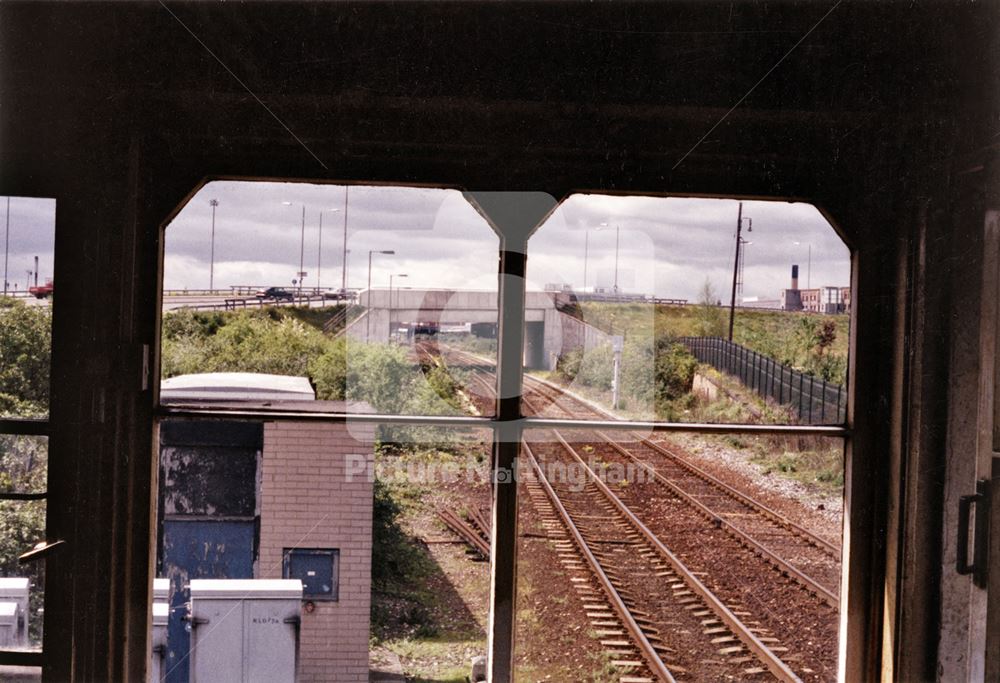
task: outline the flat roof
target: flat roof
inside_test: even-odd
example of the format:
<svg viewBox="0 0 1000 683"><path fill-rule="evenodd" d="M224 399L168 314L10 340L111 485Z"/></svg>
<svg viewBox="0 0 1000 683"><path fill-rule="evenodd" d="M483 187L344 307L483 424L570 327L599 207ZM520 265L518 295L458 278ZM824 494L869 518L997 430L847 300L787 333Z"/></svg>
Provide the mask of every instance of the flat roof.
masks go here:
<svg viewBox="0 0 1000 683"><path fill-rule="evenodd" d="M304 401L315 400L315 392L307 377L258 373L221 372L182 375L166 379L161 382L161 401L165 403L212 400L291 400Z"/></svg>
<svg viewBox="0 0 1000 683"><path fill-rule="evenodd" d="M197 579L190 581L190 596L194 599L218 598L237 599L301 599L303 590L302 582L298 579Z"/></svg>

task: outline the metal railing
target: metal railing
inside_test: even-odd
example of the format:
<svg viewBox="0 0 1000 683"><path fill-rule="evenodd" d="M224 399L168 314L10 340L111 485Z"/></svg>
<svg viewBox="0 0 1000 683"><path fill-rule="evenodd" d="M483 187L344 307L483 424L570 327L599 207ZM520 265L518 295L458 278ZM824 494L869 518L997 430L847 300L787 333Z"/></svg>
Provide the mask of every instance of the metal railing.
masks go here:
<svg viewBox="0 0 1000 683"><path fill-rule="evenodd" d="M847 391L844 387L798 371L743 346L718 337L680 337L677 341L685 345L698 360L737 378L747 387L763 397L769 397L779 404L793 408L802 424L842 424L846 422Z"/></svg>

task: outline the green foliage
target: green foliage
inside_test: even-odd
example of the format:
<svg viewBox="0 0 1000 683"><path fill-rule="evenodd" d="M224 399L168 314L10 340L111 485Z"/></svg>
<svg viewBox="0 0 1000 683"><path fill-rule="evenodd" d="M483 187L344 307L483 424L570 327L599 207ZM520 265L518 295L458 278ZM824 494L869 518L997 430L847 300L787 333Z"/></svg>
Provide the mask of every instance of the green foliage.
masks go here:
<svg viewBox="0 0 1000 683"><path fill-rule="evenodd" d="M650 407L662 416L672 416L678 401L684 399L691 389L697 362L684 346L665 339L659 340L654 348L648 337L626 338L622 351L620 396L623 402L636 407ZM605 344L583 353L581 349L574 349L562 354L557 361L556 374L565 380L601 391L610 391L612 387L614 357L611 345Z"/></svg>
<svg viewBox="0 0 1000 683"><path fill-rule="evenodd" d="M846 379L849 323L849 316L742 309L736 311L733 341L796 369L834 383L844 384ZM616 330L633 339L648 337L656 340L686 336L727 336L727 310L716 305L718 298L709 284L702 290L699 303L685 306L658 306L651 324L648 305L583 302L581 306L588 322L607 332Z"/></svg>
<svg viewBox="0 0 1000 683"><path fill-rule="evenodd" d="M373 508L372 581L374 587L379 590L389 590L419 567L422 557L400 525L401 507L394 497L390 488L377 478L374 483Z"/></svg>
<svg viewBox="0 0 1000 683"><path fill-rule="evenodd" d="M673 418L675 402L687 396L691 390L695 373L698 365L697 359L681 344L662 340L657 346L655 373L656 381L656 411L661 417Z"/></svg>
<svg viewBox="0 0 1000 683"><path fill-rule="evenodd" d="M45 501L0 501L0 576L28 577L33 587L41 586L43 568L40 562L25 567L18 564L17 557L45 538ZM0 491L39 492L46 490L47 472L47 442L39 437L11 435L0 435ZM39 615L43 600L43 593L37 589L30 592L30 635L34 643L40 638L41 622Z"/></svg>
<svg viewBox="0 0 1000 683"><path fill-rule="evenodd" d="M557 375L568 381L573 381L579 373L584 354L582 348L574 348L559 355L557 359L555 370Z"/></svg>
<svg viewBox="0 0 1000 683"><path fill-rule="evenodd" d="M310 361L308 370L316 390L317 398L321 400L345 400L347 395L347 344L343 338L337 338L326 347L322 354Z"/></svg>
<svg viewBox="0 0 1000 683"><path fill-rule="evenodd" d="M727 333L724 311L718 304L718 296L710 280L706 278L701 291L695 319L694 336L719 337L723 336Z"/></svg>
<svg viewBox="0 0 1000 683"><path fill-rule="evenodd" d="M307 375L310 360L321 355L330 341L320 332L290 317L269 315L266 310L231 314L222 317L218 314L206 315L183 311L165 317L162 350L162 370L165 377L184 374L210 372L253 372L299 376Z"/></svg>
<svg viewBox="0 0 1000 683"><path fill-rule="evenodd" d="M51 347L51 310L45 306L29 306L20 301L4 298L0 302L0 414L34 417L45 415L48 411Z"/></svg>

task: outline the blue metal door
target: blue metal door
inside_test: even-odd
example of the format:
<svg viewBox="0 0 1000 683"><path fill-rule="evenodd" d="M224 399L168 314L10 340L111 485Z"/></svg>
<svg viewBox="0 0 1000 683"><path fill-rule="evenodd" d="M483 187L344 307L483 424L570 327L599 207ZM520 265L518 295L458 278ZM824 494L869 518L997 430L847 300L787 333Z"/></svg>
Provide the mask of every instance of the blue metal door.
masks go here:
<svg viewBox="0 0 1000 683"><path fill-rule="evenodd" d="M218 579L253 579L253 568L255 525L253 521L205 520L175 520L164 520L163 533L163 575L170 579L170 612L168 624L167 652L164 664L165 682L170 683L189 683L189 670L190 624L185 619L189 597L189 580L209 578Z"/></svg>

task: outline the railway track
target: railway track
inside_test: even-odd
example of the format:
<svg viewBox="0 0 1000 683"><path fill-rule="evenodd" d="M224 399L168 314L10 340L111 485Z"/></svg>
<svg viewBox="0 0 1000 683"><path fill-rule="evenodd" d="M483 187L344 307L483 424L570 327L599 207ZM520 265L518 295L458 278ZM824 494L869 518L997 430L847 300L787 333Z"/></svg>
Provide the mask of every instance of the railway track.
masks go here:
<svg viewBox="0 0 1000 683"><path fill-rule="evenodd" d="M657 652L671 677L719 679L830 680L835 666L836 593L838 548L683 460L666 445L627 433L624 440L595 430L548 431L523 447L537 480L526 485L532 503L552 520L556 517L568 539L554 538L561 559L574 571L587 564L599 585L595 587L578 575L583 606L596 631L608 631L602 642L613 664L626 670L622 681L668 680L650 655ZM552 406L571 418L608 416L533 378L525 378L525 407L536 415ZM648 484L611 489L592 468L596 456L601 464L631 464L652 475ZM492 392L491 367L475 356L444 349L452 359L476 370L471 379L483 396ZM794 623L774 616L782 610L811 612L815 608L833 632L831 653L830 634L805 623L798 634ZM789 579L773 581L771 603L746 587L760 584L761 559ZM551 466L583 468L587 483L579 490L543 474ZM641 636L621 611L636 607L639 598L643 609L631 616ZM608 602L603 612L596 609L594 589ZM731 580L715 580L719 574L732 574ZM587 450L589 464L576 449Z"/></svg>
<svg viewBox="0 0 1000 683"><path fill-rule="evenodd" d="M666 445L641 436L626 433L624 442L598 430L592 433L597 437L590 445L602 456L614 461L646 466L652 477L668 491L765 560L777 570L835 609L839 607L839 566L840 548L721 481L689 462ZM608 417L590 407L571 400L553 388L532 378L529 382L532 392L537 392L569 417ZM582 407L575 410L568 407L567 403Z"/></svg>

